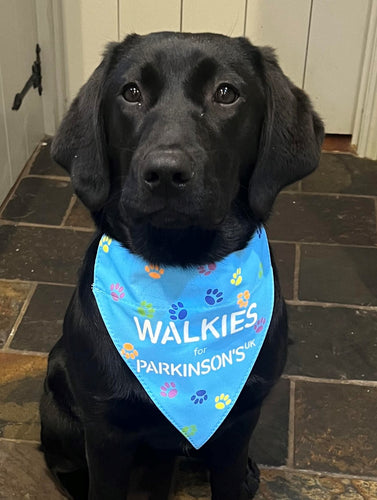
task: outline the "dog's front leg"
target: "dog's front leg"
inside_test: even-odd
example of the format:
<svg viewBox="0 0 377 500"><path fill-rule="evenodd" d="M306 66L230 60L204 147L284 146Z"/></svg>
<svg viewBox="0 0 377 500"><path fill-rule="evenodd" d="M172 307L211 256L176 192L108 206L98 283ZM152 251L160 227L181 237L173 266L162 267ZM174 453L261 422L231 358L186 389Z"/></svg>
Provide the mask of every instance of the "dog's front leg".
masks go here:
<svg viewBox="0 0 377 500"><path fill-rule="evenodd" d="M85 428L86 454L89 472L89 500L123 500L127 497L127 493L130 471L133 455L133 448L131 442L125 438L123 433L107 426L101 427L90 425Z"/></svg>
<svg viewBox="0 0 377 500"><path fill-rule="evenodd" d="M239 416L234 418L230 426L218 430L213 439L208 442L203 448L202 453L210 472L210 479L212 496L212 500L249 500L253 498L259 486L259 471L256 465L248 456L249 450L249 441L252 433L259 418L260 408L257 407Z"/></svg>
<svg viewBox="0 0 377 500"><path fill-rule="evenodd" d="M253 469L255 475L250 482L250 471L248 455L248 447L246 444L243 449L234 461L223 466L214 463L210 468L210 479L212 496L212 500L249 500L253 498L259 486L259 472L257 468Z"/></svg>

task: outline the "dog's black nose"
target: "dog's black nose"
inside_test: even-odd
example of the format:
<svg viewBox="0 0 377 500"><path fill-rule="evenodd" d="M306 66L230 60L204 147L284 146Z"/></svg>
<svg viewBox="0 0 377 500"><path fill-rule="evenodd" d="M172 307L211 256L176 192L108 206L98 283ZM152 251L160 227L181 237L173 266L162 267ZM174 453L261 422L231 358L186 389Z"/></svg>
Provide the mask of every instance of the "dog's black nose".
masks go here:
<svg viewBox="0 0 377 500"><path fill-rule="evenodd" d="M146 159L142 168L141 174L144 182L150 190L165 190L183 188L188 184L193 177L194 173L189 159L186 154L178 150L168 150L164 151L156 151L149 154Z"/></svg>

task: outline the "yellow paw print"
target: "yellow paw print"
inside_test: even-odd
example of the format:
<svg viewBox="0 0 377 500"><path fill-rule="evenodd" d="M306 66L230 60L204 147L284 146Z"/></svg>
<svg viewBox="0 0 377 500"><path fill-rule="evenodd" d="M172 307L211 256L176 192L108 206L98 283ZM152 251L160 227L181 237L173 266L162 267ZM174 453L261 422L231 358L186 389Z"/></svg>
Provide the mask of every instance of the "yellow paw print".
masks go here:
<svg viewBox="0 0 377 500"><path fill-rule="evenodd" d="M107 236L103 236L100 241L100 246L105 253L108 253L113 239Z"/></svg>
<svg viewBox="0 0 377 500"><path fill-rule="evenodd" d="M237 295L237 304L238 304L240 308L246 308L248 305L248 301L250 297L250 293L247 289L246 291L242 292Z"/></svg>
<svg viewBox="0 0 377 500"><path fill-rule="evenodd" d="M149 275L151 278L156 279L160 279L161 277L164 273L164 269L158 267L158 266L150 264L150 265L145 266L145 270Z"/></svg>
<svg viewBox="0 0 377 500"><path fill-rule="evenodd" d="M234 274L233 272L233 276L231 280L230 279L231 284L236 285L234 286L239 286L242 282L241 268L238 268Z"/></svg>
<svg viewBox="0 0 377 500"><path fill-rule="evenodd" d="M123 343L123 347L120 352L122 355L126 357L126 359L136 359L134 358L138 356L138 351L135 349L134 348L133 344L129 343L125 343L124 345Z"/></svg>
<svg viewBox="0 0 377 500"><path fill-rule="evenodd" d="M222 410L231 403L231 399L230 399L229 395L224 395L223 392L220 396L216 396L215 401L215 407L220 410Z"/></svg>

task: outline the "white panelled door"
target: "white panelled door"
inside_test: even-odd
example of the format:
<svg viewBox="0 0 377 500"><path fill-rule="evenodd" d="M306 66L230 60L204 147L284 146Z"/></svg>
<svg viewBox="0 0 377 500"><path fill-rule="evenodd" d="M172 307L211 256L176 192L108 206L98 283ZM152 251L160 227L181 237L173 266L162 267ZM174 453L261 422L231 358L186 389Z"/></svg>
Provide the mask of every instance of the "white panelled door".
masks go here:
<svg viewBox="0 0 377 500"><path fill-rule="evenodd" d="M35 48L38 41L37 32L37 21L35 0L20 0L14 1L0 0L0 204L16 180L27 160L40 140L44 135L44 129L42 101L36 90L30 90L18 111L12 111L12 107L15 94L20 92L27 80L31 75L31 66L35 59Z"/></svg>
<svg viewBox="0 0 377 500"><path fill-rule="evenodd" d="M307 51L306 68L303 87L310 95L318 112L324 118L326 132L331 134L351 134L353 130L359 86L364 58L365 45L371 4L370 0L313 0L309 40Z"/></svg>

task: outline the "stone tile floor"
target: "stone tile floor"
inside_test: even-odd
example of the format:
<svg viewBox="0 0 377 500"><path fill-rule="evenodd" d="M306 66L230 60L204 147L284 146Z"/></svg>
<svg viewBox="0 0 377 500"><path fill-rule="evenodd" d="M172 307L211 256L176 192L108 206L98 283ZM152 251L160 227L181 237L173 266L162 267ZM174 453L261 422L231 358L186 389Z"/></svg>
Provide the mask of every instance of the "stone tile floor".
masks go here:
<svg viewBox="0 0 377 500"><path fill-rule="evenodd" d="M345 154L324 153L318 170L311 176L280 194L267 229L272 243L289 309L291 342L285 374L266 402L250 447L262 470L262 483L256 500L273 500L376 499L377 495L377 238L376 226L377 198L377 163ZM44 143L32 157L12 195L0 214L0 499L62 499L49 477L38 449L39 432L38 405L46 364L47 353L59 336L65 309L72 293L81 259L93 232L92 220L74 195L65 172L50 160L48 143ZM195 464L180 462L174 496L176 500L209 499L209 491L205 475Z"/></svg>

